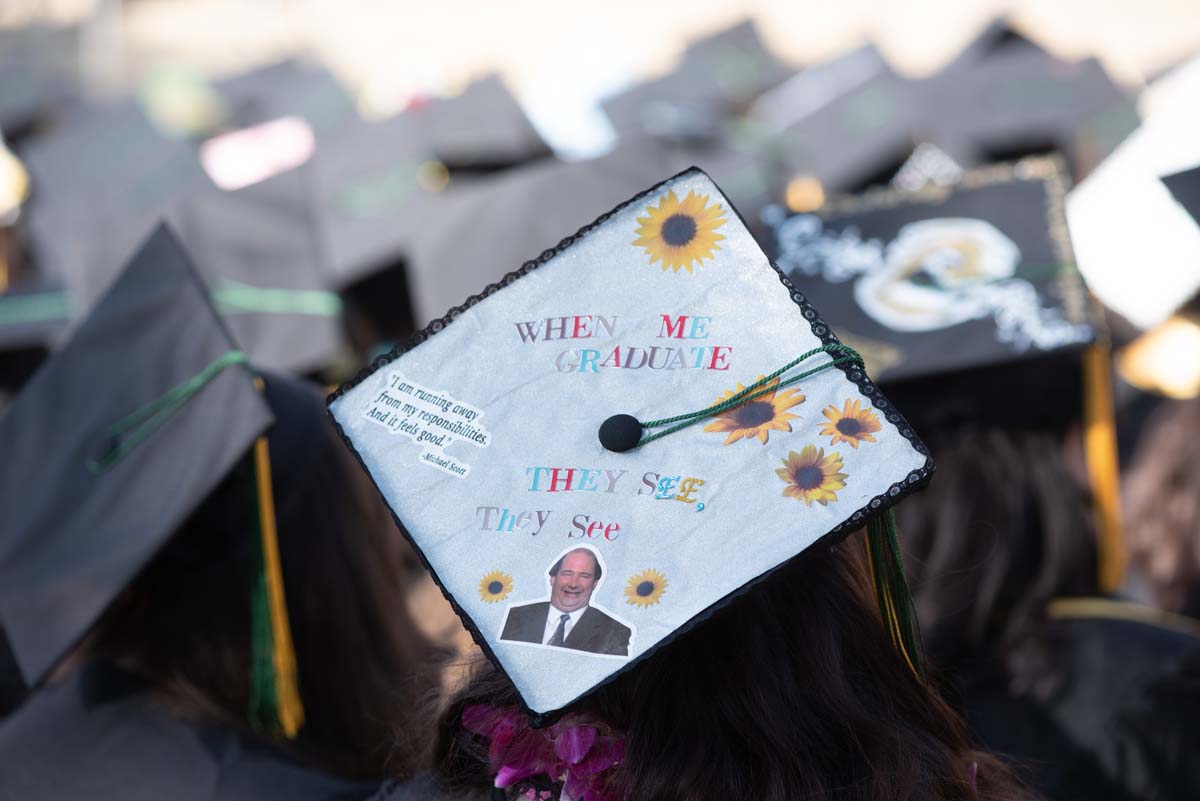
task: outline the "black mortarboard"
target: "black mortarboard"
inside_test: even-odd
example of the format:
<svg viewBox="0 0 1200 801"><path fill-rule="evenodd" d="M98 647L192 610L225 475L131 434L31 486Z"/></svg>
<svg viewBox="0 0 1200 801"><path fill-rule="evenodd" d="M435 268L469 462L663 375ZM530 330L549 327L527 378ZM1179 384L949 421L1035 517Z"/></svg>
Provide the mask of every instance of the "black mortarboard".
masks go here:
<svg viewBox="0 0 1200 801"><path fill-rule="evenodd" d="M751 114L766 125L769 149L788 178L815 181L825 195L849 193L890 180L918 144L922 115L915 83L893 73L874 47L868 46L803 71L761 98Z"/></svg>
<svg viewBox="0 0 1200 801"><path fill-rule="evenodd" d="M150 237L115 284L69 340L38 370L0 420L0 506L5 510L0 539L0 620L27 685L36 685L77 642L193 510L197 508L272 422L272 415L238 349L215 314L209 297L173 236L161 227Z"/></svg>
<svg viewBox="0 0 1200 801"><path fill-rule="evenodd" d="M1013 52L1032 53L1046 53L1039 45L1015 28L1010 20L1004 17L997 17L988 22L970 42L962 48L954 58L942 68L942 72L949 73L973 66L982 61L998 55L1006 55Z"/></svg>
<svg viewBox="0 0 1200 801"><path fill-rule="evenodd" d="M69 297L61 285L28 274L12 282L0 295L0 389L12 391L19 388L65 332L70 315Z"/></svg>
<svg viewBox="0 0 1200 801"><path fill-rule="evenodd" d="M335 132L342 126L358 119L353 100L329 72L314 65L288 60L256 69L216 82L214 86L226 112L225 127L236 129L288 116L298 116L306 120L320 139Z"/></svg>
<svg viewBox="0 0 1200 801"><path fill-rule="evenodd" d="M319 215L328 240L333 283L341 289L395 265L410 244L416 226L419 206L431 195L445 190L448 180L460 181L459 170L481 171L512 165L547 154L547 149L513 97L496 77L471 83L461 95L451 98L429 100L397 116L378 121L354 121L321 143L314 164Z"/></svg>
<svg viewBox="0 0 1200 801"><path fill-rule="evenodd" d="M896 545L883 546L888 508L924 481L933 466L911 430L805 300L770 264L729 201L708 176L694 167L627 200L455 308L330 397L330 412L480 646L512 681L526 705L543 723L598 685L635 665L810 546L867 525L873 554L893 556L874 562L883 616L900 650L918 662L912 629L900 621L907 607ZM548 216L563 199L598 196L605 188L591 173L549 170L526 189ZM554 240L548 217L522 208L508 237ZM457 234L487 251L493 231L467 227Z"/></svg>
<svg viewBox="0 0 1200 801"><path fill-rule="evenodd" d="M49 113L70 100L76 92L78 33L75 29L33 26L0 31L0 128L8 138L15 140L25 134Z"/></svg>
<svg viewBox="0 0 1200 801"><path fill-rule="evenodd" d="M1184 207L1196 222L1200 225L1200 166L1199 166L1163 177L1162 181L1179 204Z"/></svg>
<svg viewBox="0 0 1200 801"><path fill-rule="evenodd" d="M621 136L644 134L672 137L706 137L718 134L723 118L743 110L761 93L782 81L791 72L763 47L752 22L747 21L688 46L677 68L663 77L636 86L603 102L602 106Z"/></svg>
<svg viewBox="0 0 1200 801"><path fill-rule="evenodd" d="M305 164L234 192L218 189L203 174L191 189L167 200L157 210L125 211L78 222L61 230L43 231L38 241L55 248L53 264L38 261L51 275L61 270L74 320L87 311L108 287L126 259L161 219L169 219L213 292L218 308L258 366L283 372L314 372L335 361L342 343L340 299L326 289L325 252L313 206L311 164Z"/></svg>
<svg viewBox="0 0 1200 801"><path fill-rule="evenodd" d="M164 136L133 101L105 106L78 105L51 132L26 141L18 151L30 173L32 189L23 217L32 262L47 275L64 279L73 291L82 273L90 270L92 251L133 221L134 235L126 240L129 250L119 253L109 266L104 278L109 278L175 197L207 182L193 142Z"/></svg>
<svg viewBox="0 0 1200 801"><path fill-rule="evenodd" d="M430 198L414 221L419 234L414 240L408 263L409 286L417 325L423 326L477 288L517 268L533 250L555 246L564 232L577 229L598 213L637 192L648 174L668 174L687 165L693 156L714 171L714 177L743 189L739 199L765 195L764 179L754 158L718 148L693 150L649 137L638 137L621 141L613 152L595 159L573 162L547 160Z"/></svg>
<svg viewBox="0 0 1200 801"><path fill-rule="evenodd" d="M1020 48L995 54L965 67L947 70L918 83L923 117L920 126L924 139L934 142L966 167L1015 159L1058 151L1067 157L1074 180L1079 180L1096 167L1139 123L1133 99L1112 83L1099 60L1062 61L1036 49Z"/></svg>
<svg viewBox="0 0 1200 801"><path fill-rule="evenodd" d="M316 372L337 360L343 343L342 304L337 294L327 290L324 245L315 215L311 162L236 191L225 191L209 186L190 195L180 203L171 218L210 289L216 308L257 367L290 373Z"/></svg>

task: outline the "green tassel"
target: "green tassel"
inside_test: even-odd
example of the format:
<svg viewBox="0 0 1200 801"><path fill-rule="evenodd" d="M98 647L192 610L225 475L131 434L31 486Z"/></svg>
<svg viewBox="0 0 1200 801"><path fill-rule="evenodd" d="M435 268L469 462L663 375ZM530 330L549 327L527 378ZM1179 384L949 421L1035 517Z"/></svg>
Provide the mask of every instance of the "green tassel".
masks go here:
<svg viewBox="0 0 1200 801"><path fill-rule="evenodd" d="M278 728L277 697L273 659L274 646L272 632L268 589L264 568L264 560L260 540L256 538L256 563L251 591L251 694L249 716L250 725L256 731L264 731L274 734Z"/></svg>
<svg viewBox="0 0 1200 801"><path fill-rule="evenodd" d="M870 522L867 527L867 542L869 563L882 619L894 644L918 679L924 679L924 666L919 630L911 594L906 578L892 510L889 508Z"/></svg>

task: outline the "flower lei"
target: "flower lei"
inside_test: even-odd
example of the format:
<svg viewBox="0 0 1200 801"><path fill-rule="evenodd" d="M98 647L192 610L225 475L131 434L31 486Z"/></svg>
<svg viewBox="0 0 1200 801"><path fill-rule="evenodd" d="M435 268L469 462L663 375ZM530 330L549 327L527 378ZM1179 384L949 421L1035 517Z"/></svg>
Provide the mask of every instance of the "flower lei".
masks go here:
<svg viewBox="0 0 1200 801"><path fill-rule="evenodd" d="M570 716L547 728L531 729L527 717L514 709L499 709L484 705L471 705L464 709L461 720L465 729L489 739L489 763L495 777L494 784L497 788L522 790L521 784L528 785L520 795L535 801L553 797L554 792L531 780L543 777L555 786L563 798L573 801L614 801L607 791L608 771L622 761L624 741L620 737L601 733L600 727L578 716Z"/></svg>

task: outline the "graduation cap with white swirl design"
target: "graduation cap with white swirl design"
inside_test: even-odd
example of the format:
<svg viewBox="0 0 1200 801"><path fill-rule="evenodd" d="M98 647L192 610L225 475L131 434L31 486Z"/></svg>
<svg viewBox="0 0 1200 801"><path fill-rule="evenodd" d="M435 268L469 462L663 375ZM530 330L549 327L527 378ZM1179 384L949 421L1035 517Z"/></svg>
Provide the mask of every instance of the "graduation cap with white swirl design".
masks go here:
<svg viewBox="0 0 1200 801"><path fill-rule="evenodd" d="M720 188L694 167L625 202L448 313L330 397L330 413L482 649L511 679L534 718L544 723L603 682L628 669L802 551L866 526L885 622L916 670L921 662L888 507L927 479L933 463L902 417L869 380L856 353L839 343L819 315L766 258Z"/></svg>

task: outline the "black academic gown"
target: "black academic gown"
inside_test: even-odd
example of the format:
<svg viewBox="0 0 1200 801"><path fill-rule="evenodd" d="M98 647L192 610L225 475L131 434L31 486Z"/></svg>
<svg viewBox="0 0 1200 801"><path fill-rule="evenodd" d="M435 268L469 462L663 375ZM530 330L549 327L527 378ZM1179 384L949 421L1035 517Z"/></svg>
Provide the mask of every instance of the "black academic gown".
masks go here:
<svg viewBox="0 0 1200 801"><path fill-rule="evenodd" d="M1026 769L1033 785L1053 801L1200 799L1200 638L1140 614L1140 619L1121 619L1112 613L1141 613L1135 606L1102 604L1085 614L1052 619L1050 636L1061 643L1057 658L1064 678L1060 687L1045 700L1009 696L1003 679L978 675L965 681L963 699L969 727L986 748L1011 756Z"/></svg>
<svg viewBox="0 0 1200 801"><path fill-rule="evenodd" d="M252 801L283 799L290 801L349 801L368 798L378 788L354 784L300 767L275 751L222 728L187 724L168 713L137 678L108 666L92 665L76 672L61 683L39 691L0 724L0 801L70 801L77 798L92 801Z"/></svg>

